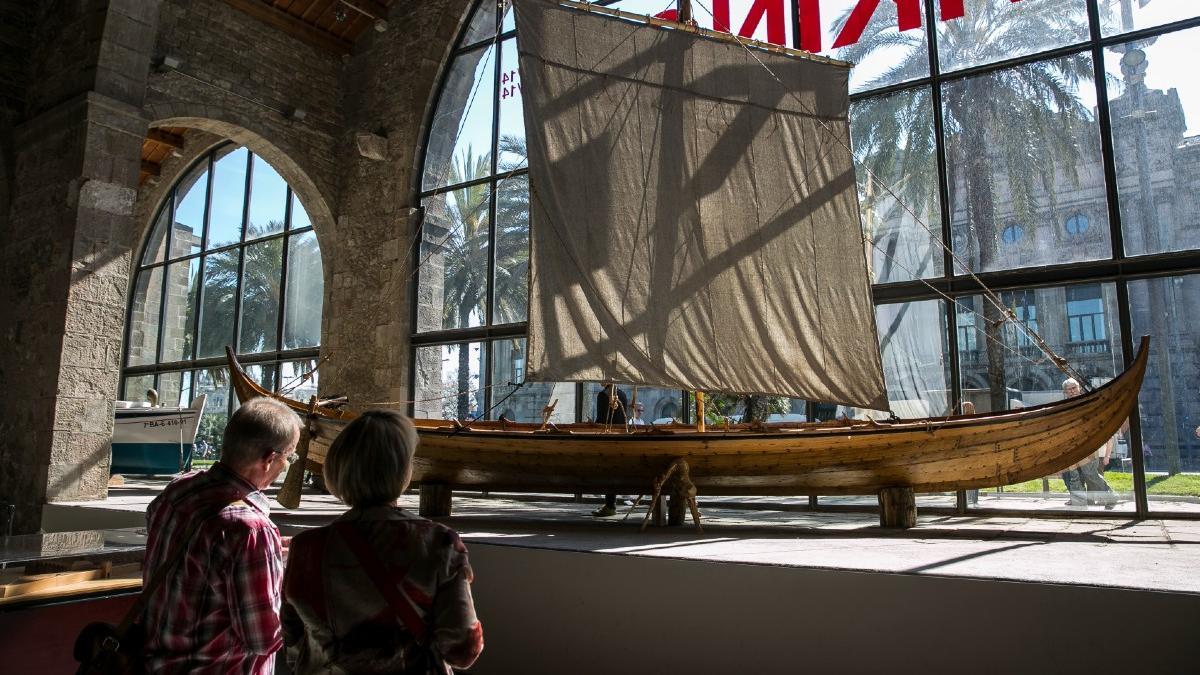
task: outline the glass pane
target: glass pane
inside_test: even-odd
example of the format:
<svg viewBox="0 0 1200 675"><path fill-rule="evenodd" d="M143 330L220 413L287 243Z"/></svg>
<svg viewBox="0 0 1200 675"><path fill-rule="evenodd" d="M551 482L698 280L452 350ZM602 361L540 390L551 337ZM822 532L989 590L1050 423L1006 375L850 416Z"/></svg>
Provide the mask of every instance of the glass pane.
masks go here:
<svg viewBox="0 0 1200 675"><path fill-rule="evenodd" d="M196 395L206 394L207 398L204 410L197 433L195 446L200 457L205 457L212 454L214 459L219 459L224 430L229 418L229 404L231 399L229 383L228 368L221 367L196 371Z"/></svg>
<svg viewBox="0 0 1200 675"><path fill-rule="evenodd" d="M515 20L514 11L512 7L512 0L501 0L502 24L501 30L503 34L515 29Z"/></svg>
<svg viewBox="0 0 1200 675"><path fill-rule="evenodd" d="M947 331L944 305L939 299L913 302L884 304L876 307L877 330L889 403L893 413L903 419L916 419L941 416L947 412L950 384ZM815 411L817 419L886 419L889 413L840 405L816 404ZM820 504L877 506L876 496L820 496ZM921 493L916 498L919 507L953 506L955 499L953 492Z"/></svg>
<svg viewBox="0 0 1200 675"><path fill-rule="evenodd" d="M319 345L323 302L323 274L321 253L315 232L310 231L289 237L283 346L284 350Z"/></svg>
<svg viewBox="0 0 1200 675"><path fill-rule="evenodd" d="M946 84L943 97L956 269L960 274L964 263L975 271L989 271L1108 258L1111 252L1100 145L1095 117L1091 57L1087 54L1080 54L1007 69ZM1089 226L1082 235L1068 235L1063 224L1068 217L1080 212L1087 214Z"/></svg>
<svg viewBox="0 0 1200 675"><path fill-rule="evenodd" d="M528 317L529 227L529 202L528 179L523 175L502 181L497 192L496 215L496 253L493 322L499 324L525 321Z"/></svg>
<svg viewBox="0 0 1200 675"><path fill-rule="evenodd" d="M165 406L172 407L187 407L194 397L192 390L192 371L179 372L163 373L159 375L159 382L158 389L160 402Z"/></svg>
<svg viewBox="0 0 1200 675"><path fill-rule="evenodd" d="M422 227L417 330L424 331L478 326L484 324L488 261L490 253L488 209L490 185L482 184L473 187L433 196L424 200L425 215Z"/></svg>
<svg viewBox="0 0 1200 675"><path fill-rule="evenodd" d="M494 46L489 46L457 56L442 90L428 143L423 188L427 190L455 184L490 174L490 149L492 145L492 126L494 102Z"/></svg>
<svg viewBox="0 0 1200 675"><path fill-rule="evenodd" d="M225 346L234 344L234 314L236 306L238 267L240 256L239 249L205 256L203 272L203 285L197 359L225 355Z"/></svg>
<svg viewBox="0 0 1200 675"><path fill-rule="evenodd" d="M509 421L520 422L541 423L543 407L556 403L548 422L557 423L569 423L574 421L577 389L575 383L556 383L530 382L519 388L514 385L524 380L526 359L526 339L499 340L492 343L492 410L488 419L498 419L502 416Z"/></svg>
<svg viewBox="0 0 1200 675"><path fill-rule="evenodd" d="M247 228L247 240L282 231L284 227L287 202L287 185L281 176L262 157L254 156L251 183L251 193L249 205L249 216Z"/></svg>
<svg viewBox="0 0 1200 675"><path fill-rule="evenodd" d="M484 411L484 404L481 378L485 370L485 351L482 343L474 343L423 347L416 349L415 417L437 419L464 419L481 417Z"/></svg>
<svg viewBox="0 0 1200 675"><path fill-rule="evenodd" d="M124 379L124 391L122 400L138 402L148 402L147 390L152 389L154 385L154 375L142 375L140 376L128 377Z"/></svg>
<svg viewBox="0 0 1200 675"><path fill-rule="evenodd" d="M468 46L490 38L494 37L496 29L496 3L492 0L482 0L469 22L467 30L461 42L461 46ZM505 7L507 11L511 12L511 8Z"/></svg>
<svg viewBox="0 0 1200 675"><path fill-rule="evenodd" d="M1184 0L1160 0L1153 2L1146 0L1106 0L1099 3L1102 35L1109 36L1152 27L1200 16L1200 4Z"/></svg>
<svg viewBox="0 0 1200 675"><path fill-rule="evenodd" d="M1015 3L1010 0L967 0L963 17L939 22L937 38L940 66L943 72L987 64L1081 42L1088 38L1089 32L1085 0L1025 0Z"/></svg>
<svg viewBox="0 0 1200 675"><path fill-rule="evenodd" d="M308 402L312 396L317 395L319 380L319 371L315 370L318 363L317 359L307 359L305 360L284 362L280 365L281 371L279 388L281 393L296 400Z"/></svg>
<svg viewBox="0 0 1200 675"><path fill-rule="evenodd" d="M147 241L142 259L142 266L164 261L166 242L170 216L170 202L168 201L161 210Z"/></svg>
<svg viewBox="0 0 1200 675"><path fill-rule="evenodd" d="M248 376L255 382L264 388L270 391L276 390L276 385L275 378L277 370L276 364L253 364L245 366L245 370Z"/></svg>
<svg viewBox="0 0 1200 675"><path fill-rule="evenodd" d="M207 245L208 249L218 248L241 241L245 194L248 151L243 147L227 146L216 153Z"/></svg>
<svg viewBox="0 0 1200 675"><path fill-rule="evenodd" d="M201 247L208 186L208 161L204 160L192 169L175 187L175 211L170 254L171 259L198 253Z"/></svg>
<svg viewBox="0 0 1200 675"><path fill-rule="evenodd" d="M826 49L826 55L855 63L850 75L850 91L854 93L928 76L929 72L928 48L923 13L916 2L904 6L916 9L915 13L905 14L902 31L897 2L880 2L861 31L855 29L862 23L847 23L855 7L861 4L856 0L824 0L819 5L824 23L823 39L820 46ZM808 39L803 32L803 23L806 17L802 15L802 41ZM845 46L833 48L837 43Z"/></svg>
<svg viewBox="0 0 1200 675"><path fill-rule="evenodd" d="M162 362L172 362L192 358L196 303L200 286L199 272L200 258L194 258L170 264L167 269L167 303L164 318Z"/></svg>
<svg viewBox="0 0 1200 675"><path fill-rule="evenodd" d="M290 229L297 229L311 227L312 224L310 218L298 197L297 197L293 191L292 196L290 220Z"/></svg>
<svg viewBox="0 0 1200 675"><path fill-rule="evenodd" d="M1196 384L1196 374L1200 364L1200 332L1194 319L1200 312L1200 274L1178 277L1131 281L1128 286L1133 336L1151 335L1150 360L1139 398L1141 433L1150 510L1200 512L1200 494L1195 475L1200 469L1200 388Z"/></svg>
<svg viewBox="0 0 1200 675"><path fill-rule="evenodd" d="M943 303L937 300L879 305L876 309L877 328L887 390L892 411L901 418L912 419L945 415L948 409L949 367L945 313ZM858 418L887 418L887 413L844 407L839 408L839 417Z"/></svg>
<svg viewBox="0 0 1200 675"><path fill-rule="evenodd" d="M499 106L498 171L503 174L528 165L521 97L521 86L518 68L516 43L516 39L508 39L502 43Z"/></svg>
<svg viewBox="0 0 1200 675"><path fill-rule="evenodd" d="M242 301L238 353L252 353L277 349L283 243L282 237L271 240L246 246L242 288Z"/></svg>
<svg viewBox="0 0 1200 675"><path fill-rule="evenodd" d="M1140 49L1130 45L1120 45L1113 49L1124 53L1106 52L1104 60L1109 82L1110 110L1125 250L1130 256L1200 248L1200 231L1195 225L1200 213L1193 185L1200 176L1200 168L1195 159L1198 146L1195 142L1200 120L1200 82L1185 65L1192 62L1200 28L1165 35L1143 43Z"/></svg>
<svg viewBox="0 0 1200 675"><path fill-rule="evenodd" d="M944 272L935 141L930 90L922 88L858 101L851 107L851 130L856 157L871 171L857 171L863 227L872 244L870 262L875 283L886 283L941 276Z"/></svg>
<svg viewBox="0 0 1200 675"><path fill-rule="evenodd" d="M1003 321L1004 312L979 296L969 296L958 301L958 323L962 402L958 407L961 412L976 413L1015 409L1053 402L1076 393L1067 386L1067 375L1052 364L1018 322ZM1095 388L1124 370L1114 284L1108 283L1026 289L999 293L1002 304L1027 326L1041 334L1052 350L1061 356ZM1130 477L1120 475L1121 464L1117 459L1122 445L1115 436L1112 445L1097 449L1111 454L1107 468L1095 455L1071 469L1034 480L967 493L969 505L990 508L1029 510L1046 509L1102 509L1107 505L1130 511L1134 509Z"/></svg>
<svg viewBox="0 0 1200 675"><path fill-rule="evenodd" d="M163 270L161 266L142 271L138 273L131 305L128 346L128 365L132 366L156 363L159 330Z"/></svg>

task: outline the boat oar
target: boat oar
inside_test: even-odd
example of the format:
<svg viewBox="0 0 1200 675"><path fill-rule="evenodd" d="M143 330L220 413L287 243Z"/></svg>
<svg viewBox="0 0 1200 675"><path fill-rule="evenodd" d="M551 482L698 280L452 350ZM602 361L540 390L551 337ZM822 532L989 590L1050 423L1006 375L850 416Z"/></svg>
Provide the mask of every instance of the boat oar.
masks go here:
<svg viewBox="0 0 1200 675"><path fill-rule="evenodd" d="M317 406L317 396L310 397L309 414L301 426L300 438L297 447L298 459L289 467L282 486L276 496L276 501L285 508L294 509L298 507L300 502L304 474L306 467L311 435L309 428L309 421L314 414Z"/></svg>

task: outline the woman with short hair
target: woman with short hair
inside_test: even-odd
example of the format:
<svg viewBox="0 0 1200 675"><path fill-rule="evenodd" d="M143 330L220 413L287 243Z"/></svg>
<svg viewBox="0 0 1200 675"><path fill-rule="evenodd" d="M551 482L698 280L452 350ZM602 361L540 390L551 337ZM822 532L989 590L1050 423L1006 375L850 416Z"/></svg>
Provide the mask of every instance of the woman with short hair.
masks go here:
<svg viewBox="0 0 1200 675"><path fill-rule="evenodd" d="M283 585L283 628L288 660L295 673L447 673L448 667L469 668L483 648L482 630L474 610L470 587L472 575L465 547L454 530L398 508L397 500L410 483L417 436L411 421L396 412L379 410L366 412L349 424L333 442L324 463L325 483L332 493L352 508L331 524L307 531L293 538Z"/></svg>

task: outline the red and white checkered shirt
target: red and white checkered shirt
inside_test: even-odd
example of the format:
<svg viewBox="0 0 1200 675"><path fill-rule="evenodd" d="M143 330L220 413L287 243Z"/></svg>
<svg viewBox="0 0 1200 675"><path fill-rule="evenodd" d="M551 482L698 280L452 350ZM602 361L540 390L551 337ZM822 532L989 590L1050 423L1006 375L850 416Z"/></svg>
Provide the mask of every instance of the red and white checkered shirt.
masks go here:
<svg viewBox="0 0 1200 675"><path fill-rule="evenodd" d="M282 547L279 532L269 518L269 505L266 496L219 462L207 471L190 474L173 481L149 506L147 516L149 532L143 579L147 584L159 566L165 564L197 518L204 521L188 545L186 555L158 590L148 599L145 614L147 671L155 673L225 673L268 674L274 671L274 654L282 645L279 615L282 572Z"/></svg>

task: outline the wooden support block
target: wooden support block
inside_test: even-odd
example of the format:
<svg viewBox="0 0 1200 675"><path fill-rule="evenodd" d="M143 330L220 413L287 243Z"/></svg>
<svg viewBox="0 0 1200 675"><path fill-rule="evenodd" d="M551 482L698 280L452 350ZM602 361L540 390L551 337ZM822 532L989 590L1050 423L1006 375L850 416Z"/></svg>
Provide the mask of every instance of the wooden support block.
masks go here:
<svg viewBox="0 0 1200 675"><path fill-rule="evenodd" d="M656 527L662 527L666 525L666 521L665 512L663 506L663 500L660 500L654 503L651 519L652 525Z"/></svg>
<svg viewBox="0 0 1200 675"><path fill-rule="evenodd" d="M667 520L667 525L672 527L684 525L687 514L687 510L686 495L679 491L673 491L670 496Z"/></svg>
<svg viewBox="0 0 1200 675"><path fill-rule="evenodd" d="M419 497L419 516L430 518L450 516L452 509L452 490L449 486L439 483L421 483Z"/></svg>
<svg viewBox="0 0 1200 675"><path fill-rule="evenodd" d="M892 487L881 489L878 494L878 499L880 507L880 526L884 528L897 528L904 529L914 527L916 523L916 514L915 495L912 487Z"/></svg>

